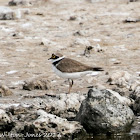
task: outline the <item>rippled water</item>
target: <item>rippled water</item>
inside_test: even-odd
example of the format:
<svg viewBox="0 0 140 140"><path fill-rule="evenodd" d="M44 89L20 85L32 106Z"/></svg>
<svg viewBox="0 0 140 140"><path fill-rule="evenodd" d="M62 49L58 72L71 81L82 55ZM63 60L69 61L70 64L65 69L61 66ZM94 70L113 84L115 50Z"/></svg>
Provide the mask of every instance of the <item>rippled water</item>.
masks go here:
<svg viewBox="0 0 140 140"><path fill-rule="evenodd" d="M93 136L91 135L87 136L81 140L140 140L140 117L136 117L135 122L134 122L130 132L128 133L123 133L109 136L103 135Z"/></svg>
<svg viewBox="0 0 140 140"><path fill-rule="evenodd" d="M86 140L140 140L140 134L117 134L119 135L105 136L106 135L98 136L88 136L83 139Z"/></svg>

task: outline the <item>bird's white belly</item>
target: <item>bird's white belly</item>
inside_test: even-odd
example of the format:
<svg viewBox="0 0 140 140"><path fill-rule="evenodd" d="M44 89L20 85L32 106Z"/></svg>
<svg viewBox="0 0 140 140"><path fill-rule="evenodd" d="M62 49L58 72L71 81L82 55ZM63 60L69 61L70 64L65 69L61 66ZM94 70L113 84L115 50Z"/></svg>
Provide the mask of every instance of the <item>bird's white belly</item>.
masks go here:
<svg viewBox="0 0 140 140"><path fill-rule="evenodd" d="M67 79L76 79L91 73L93 72L91 71L77 72L71 73L64 73L59 70L54 66L53 65L53 69L56 74L60 77Z"/></svg>

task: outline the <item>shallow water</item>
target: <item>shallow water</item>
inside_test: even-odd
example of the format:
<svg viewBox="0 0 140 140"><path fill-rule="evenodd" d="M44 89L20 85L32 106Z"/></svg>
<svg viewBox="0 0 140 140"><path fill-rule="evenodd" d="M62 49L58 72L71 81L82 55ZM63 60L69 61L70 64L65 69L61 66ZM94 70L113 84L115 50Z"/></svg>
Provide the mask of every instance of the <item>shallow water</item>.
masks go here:
<svg viewBox="0 0 140 140"><path fill-rule="evenodd" d="M133 124L131 129L129 133L125 133L117 134L109 136L103 135L94 136L90 135L83 138L82 140L140 140L140 116L135 118L135 122ZM79 140L81 140L80 138Z"/></svg>
<svg viewBox="0 0 140 140"><path fill-rule="evenodd" d="M117 134L119 135L105 136L106 135L98 136L88 136L83 139L86 140L140 140L140 134Z"/></svg>

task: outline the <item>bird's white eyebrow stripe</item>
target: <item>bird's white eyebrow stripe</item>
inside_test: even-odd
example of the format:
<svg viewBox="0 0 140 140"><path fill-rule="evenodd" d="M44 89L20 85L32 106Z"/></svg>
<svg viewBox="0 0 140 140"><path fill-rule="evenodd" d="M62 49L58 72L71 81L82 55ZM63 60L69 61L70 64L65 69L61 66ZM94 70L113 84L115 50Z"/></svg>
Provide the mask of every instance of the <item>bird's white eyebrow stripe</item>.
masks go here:
<svg viewBox="0 0 140 140"><path fill-rule="evenodd" d="M64 55L63 57L61 57L55 60L54 59L52 63L55 67L63 58L64 60Z"/></svg>
<svg viewBox="0 0 140 140"><path fill-rule="evenodd" d="M59 59L53 60L53 63L60 60L64 58L65 56L61 57L57 58Z"/></svg>

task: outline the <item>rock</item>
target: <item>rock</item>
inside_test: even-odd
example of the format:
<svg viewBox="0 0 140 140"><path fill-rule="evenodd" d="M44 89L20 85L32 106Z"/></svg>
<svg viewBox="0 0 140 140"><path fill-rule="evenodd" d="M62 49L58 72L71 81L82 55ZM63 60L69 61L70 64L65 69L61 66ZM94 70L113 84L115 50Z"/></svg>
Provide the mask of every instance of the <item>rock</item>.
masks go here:
<svg viewBox="0 0 140 140"><path fill-rule="evenodd" d="M50 84L49 80L42 78L34 78L36 79L32 79L27 81L26 80L23 86L23 89L26 90L31 90L29 91L37 89L40 90L46 90L50 89Z"/></svg>
<svg viewBox="0 0 140 140"><path fill-rule="evenodd" d="M35 107L35 109L39 109L42 108L47 111L47 112L69 120L73 120L74 119L76 115L79 110L80 106L82 102L85 98L86 95L76 93L68 94L60 93L62 94L52 94L48 93L50 90L45 94L43 93L41 96L38 92L35 96L35 93L29 93L28 96L26 95L22 97L30 100L32 101L28 104L31 106Z"/></svg>
<svg viewBox="0 0 140 140"><path fill-rule="evenodd" d="M135 115L139 116L140 114L140 83L137 81L131 85L130 90L133 92L128 96L133 99L134 99L134 102L132 106L131 107L131 108L133 111Z"/></svg>
<svg viewBox="0 0 140 140"><path fill-rule="evenodd" d="M108 80L108 82L112 85L117 85L119 87L124 88L122 89L119 88L120 92L118 93L123 92L132 99L130 104L129 105L133 111L135 115L139 115L140 113L140 100L139 102L140 98L140 83L137 79L136 81L136 78L131 76L128 72L124 71L117 71L117 72L112 74Z"/></svg>
<svg viewBox="0 0 140 140"><path fill-rule="evenodd" d="M140 82L136 80L135 81L131 83L129 90L135 92L133 93L137 94L138 97L140 94Z"/></svg>
<svg viewBox="0 0 140 140"><path fill-rule="evenodd" d="M6 112L11 112L12 115L18 115L23 114L27 114L27 113L29 109L29 107L24 107L21 105L18 106L14 107L16 106L12 106L6 109L8 111Z"/></svg>
<svg viewBox="0 0 140 140"><path fill-rule="evenodd" d="M28 98L33 100L32 101L30 104L31 105L36 106L37 109L44 108L44 110L45 110L49 113L56 115L60 117L65 118L69 120L73 120L74 119L76 115L79 110L80 106L82 102L85 98L85 96L84 95L80 95L77 93L74 93L70 94L56 94L58 95L54 94L54 95L49 94L43 95L38 95L38 93L36 97L36 95L31 96L33 95L29 94L29 97L25 96L24 98Z"/></svg>
<svg viewBox="0 0 140 140"><path fill-rule="evenodd" d="M87 30L79 30L75 32L72 34L75 36L87 36L89 34Z"/></svg>
<svg viewBox="0 0 140 140"><path fill-rule="evenodd" d="M14 12L11 8L3 6L0 6L0 20L14 20L15 18Z"/></svg>
<svg viewBox="0 0 140 140"><path fill-rule="evenodd" d="M135 2L140 1L140 0L128 0L131 2Z"/></svg>
<svg viewBox="0 0 140 140"><path fill-rule="evenodd" d="M85 50L84 51L83 55L88 56L89 56L91 51L93 48L92 46L86 46Z"/></svg>
<svg viewBox="0 0 140 140"><path fill-rule="evenodd" d="M0 85L0 97L12 95L13 93L8 87L4 85Z"/></svg>
<svg viewBox="0 0 140 140"><path fill-rule="evenodd" d="M130 106L134 103L134 100L131 99L127 97L122 96L118 93L112 90L108 89L105 90L109 91L113 96L116 96L122 104Z"/></svg>
<svg viewBox="0 0 140 140"><path fill-rule="evenodd" d="M74 21L78 18L75 16L70 16L69 20Z"/></svg>
<svg viewBox="0 0 140 140"><path fill-rule="evenodd" d="M47 100L46 108L47 112L53 113L54 114L63 118L67 118L69 120L73 120L75 117L79 109L82 102L85 98L85 96L84 95L80 95L76 93L71 93L73 94L60 94L55 97L50 97L48 102Z"/></svg>
<svg viewBox="0 0 140 140"><path fill-rule="evenodd" d="M97 46L86 46L85 50L84 51L83 55L87 56L90 55L91 51L98 52L103 52L103 50L99 44L95 45Z"/></svg>
<svg viewBox="0 0 140 140"><path fill-rule="evenodd" d="M13 126L14 128L14 123L13 122L6 112L4 110L0 109L0 131L8 131L12 129Z"/></svg>
<svg viewBox="0 0 140 140"><path fill-rule="evenodd" d="M95 50L93 51L98 52L102 52L103 50L99 44L98 44L92 48Z"/></svg>
<svg viewBox="0 0 140 140"><path fill-rule="evenodd" d="M80 109L77 115L75 120L79 121L87 131L87 132L95 134L104 133L104 134L117 133L122 132L129 131L131 125L134 119L134 115L132 111L128 106L121 103L120 98L113 94L108 90L102 90L94 89L90 89L88 93L88 97L82 102Z"/></svg>
<svg viewBox="0 0 140 140"><path fill-rule="evenodd" d="M39 5L43 5L47 2L49 1L47 0L10 0L8 4L10 6L28 6Z"/></svg>
<svg viewBox="0 0 140 140"><path fill-rule="evenodd" d="M125 87L129 88L129 80L131 79L131 75L126 71L117 71L113 73L110 77L107 82L109 82L110 85L117 85L117 86L122 88Z"/></svg>
<svg viewBox="0 0 140 140"><path fill-rule="evenodd" d="M68 121L65 119L59 117L55 115L50 114L46 112L43 110L38 110L37 112L38 118L32 123L28 124L24 127L24 131L25 133L30 132L35 134L39 134L43 136L41 137L47 137L47 134L50 138L51 139L69 139L73 137L73 136L76 137L76 136L80 137L85 134L85 132L83 128L78 122L72 121Z"/></svg>
<svg viewBox="0 0 140 140"><path fill-rule="evenodd" d="M83 128L78 122L72 121L68 121L67 119L59 117L53 114L50 112L54 113L53 111L60 114L63 112L63 117L64 115L64 114L69 115L72 112L74 111L74 106L79 106L80 108L80 103L76 102L78 99L78 94L76 94L77 98L76 100L74 96L69 96L74 98L69 99L66 98L67 95L63 96L52 97L50 96L43 96L43 98L40 98L40 102L36 102L39 101L39 98L35 98L31 99L26 99L25 103L21 102L20 105L16 106L8 106L4 109L12 116L12 119L15 123L15 128L14 126L10 132L10 133L14 133L23 135L30 134L39 134L43 137L47 137L49 134L49 138L54 140L61 136L62 139L70 139L74 137L80 137L85 134L85 130ZM68 113L67 109L65 112L63 109L67 108L66 107L61 105L66 105L64 102L65 98L67 101L66 100L68 110L69 108L69 114ZM44 107L48 107L45 105L50 105L52 109L51 111L48 110ZM63 100L59 101L58 97L59 98L63 98ZM80 99L81 96L79 96L79 100ZM43 102L44 100L44 104L43 106ZM47 112L45 112L45 108ZM54 103L57 102L58 100L58 103ZM52 108L55 107L54 109ZM75 115L76 117L76 112Z"/></svg>
<svg viewBox="0 0 140 140"><path fill-rule="evenodd" d="M56 43L45 38L42 38L42 40L40 44L41 45L45 45L43 46L49 47L57 45L56 44ZM49 48L47 48L47 49L48 49Z"/></svg>
<svg viewBox="0 0 140 140"><path fill-rule="evenodd" d="M26 5L27 4L27 0L12 0L10 1L9 1L8 5L11 6Z"/></svg>
<svg viewBox="0 0 140 140"><path fill-rule="evenodd" d="M140 22L140 18L135 18L129 17L123 22L126 23L130 23L133 22L131 23L135 22L133 23Z"/></svg>
<svg viewBox="0 0 140 140"><path fill-rule="evenodd" d="M0 6L0 20L9 20L22 19L20 18L25 17L23 16L29 14L30 10L26 8L22 9L12 10L12 9L8 7Z"/></svg>
<svg viewBox="0 0 140 140"><path fill-rule="evenodd" d="M136 116L140 116L140 97L137 97L134 104L132 105L132 109L134 113Z"/></svg>

